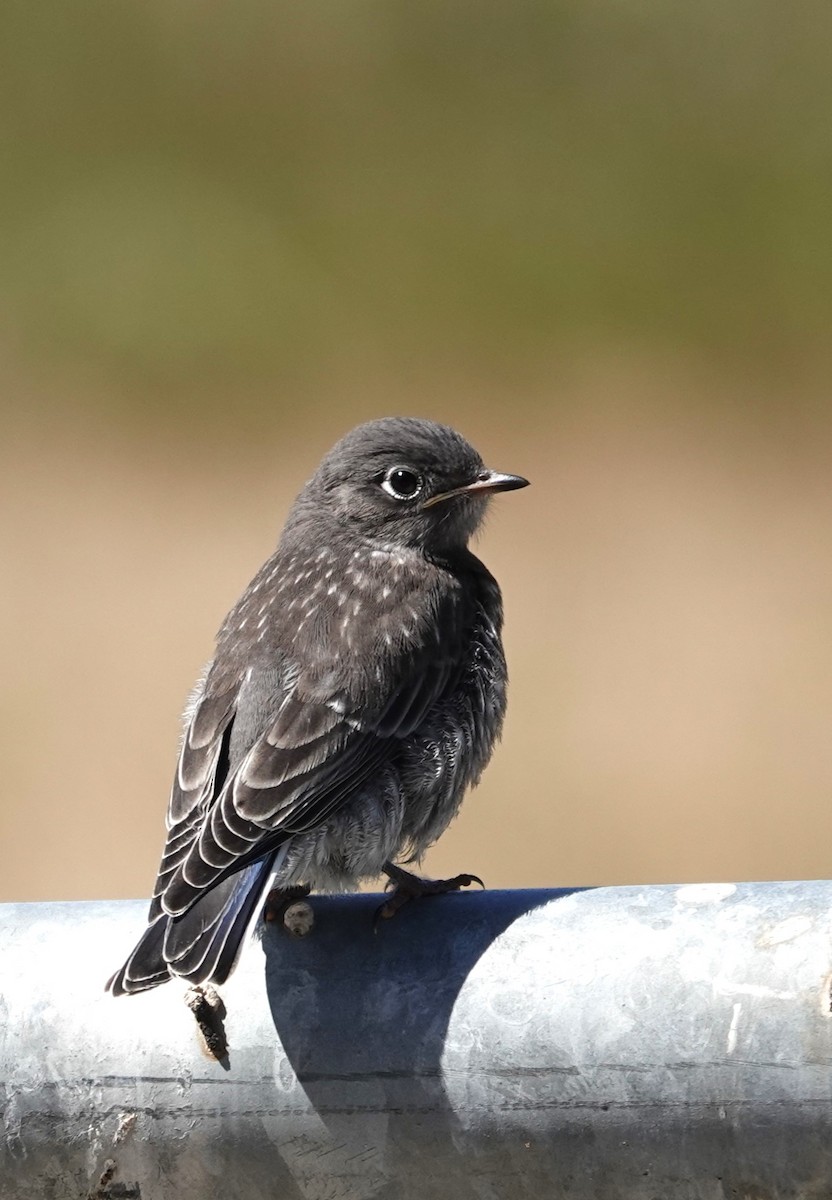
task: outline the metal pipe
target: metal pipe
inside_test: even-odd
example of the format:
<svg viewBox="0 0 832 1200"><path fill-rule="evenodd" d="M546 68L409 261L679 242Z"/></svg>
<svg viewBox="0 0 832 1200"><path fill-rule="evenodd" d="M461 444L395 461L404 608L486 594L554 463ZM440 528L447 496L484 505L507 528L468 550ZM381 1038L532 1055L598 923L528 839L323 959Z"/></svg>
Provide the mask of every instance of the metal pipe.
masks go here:
<svg viewBox="0 0 832 1200"><path fill-rule="evenodd" d="M223 990L230 1055L223 1065L205 1056L178 984L117 1001L104 993L103 982L129 949L143 922L143 903L14 904L0 907L0 1077L4 1114L0 1147L1 1200L211 1200L366 1200L477 1200L562 1197L571 1200L759 1200L832 1196L832 1054L830 1001L832 882L497 892L450 895L414 903L372 932L377 896L312 897L316 927L302 940L269 925Z"/></svg>

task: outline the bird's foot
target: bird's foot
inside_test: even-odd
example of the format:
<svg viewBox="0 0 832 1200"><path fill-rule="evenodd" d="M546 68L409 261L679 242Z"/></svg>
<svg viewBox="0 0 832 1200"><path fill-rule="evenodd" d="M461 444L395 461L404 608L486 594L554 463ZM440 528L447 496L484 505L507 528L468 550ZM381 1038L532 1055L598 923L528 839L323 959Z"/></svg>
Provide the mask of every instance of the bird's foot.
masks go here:
<svg viewBox="0 0 832 1200"><path fill-rule="evenodd" d="M458 890L476 883L485 888L484 882L478 876L467 873L459 874L451 878L436 880L424 879L391 863L386 863L382 870L388 877L386 888L393 889L387 900L376 911L374 922L377 926L379 920L392 918L398 910L411 900L427 896L439 895Z"/></svg>
<svg viewBox="0 0 832 1200"><path fill-rule="evenodd" d="M295 936L305 936L314 926L314 915L311 906L305 901L312 888L307 885L300 885L282 889L272 889L266 896L263 911L264 922L280 922L286 931Z"/></svg>

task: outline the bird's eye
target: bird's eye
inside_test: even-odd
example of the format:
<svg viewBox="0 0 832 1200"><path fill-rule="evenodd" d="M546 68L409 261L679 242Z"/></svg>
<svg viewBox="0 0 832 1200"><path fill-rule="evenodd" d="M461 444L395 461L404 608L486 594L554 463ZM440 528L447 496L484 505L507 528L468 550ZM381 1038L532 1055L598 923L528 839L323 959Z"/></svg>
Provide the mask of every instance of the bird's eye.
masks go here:
<svg viewBox="0 0 832 1200"><path fill-rule="evenodd" d="M398 500L410 500L415 498L421 491L424 485L423 477L413 469L401 466L388 469L380 485L389 495Z"/></svg>

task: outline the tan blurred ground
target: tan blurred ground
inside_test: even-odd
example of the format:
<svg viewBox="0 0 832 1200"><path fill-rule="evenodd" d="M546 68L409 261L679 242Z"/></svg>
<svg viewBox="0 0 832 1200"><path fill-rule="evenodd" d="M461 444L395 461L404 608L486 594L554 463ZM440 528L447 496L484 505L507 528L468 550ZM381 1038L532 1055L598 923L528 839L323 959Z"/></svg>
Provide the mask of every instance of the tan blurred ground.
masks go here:
<svg viewBox="0 0 832 1200"><path fill-rule="evenodd" d="M36 419L22 410L0 451L2 490L2 693L5 754L0 899L142 896L154 879L181 705L227 607L271 548L291 497L344 426L383 412L418 412L459 425L496 467L528 474L534 487L496 501L479 550L504 585L512 688L506 734L486 778L425 864L428 873L474 869L493 886L828 875L832 865L829 804L832 791L832 493L829 428L807 400L790 414L788 397L733 396L730 409L712 404L715 386L676 367L621 361L579 372L558 396L479 410L476 396L366 396L338 420L302 413L286 434L235 444L197 435L115 433L89 417Z"/></svg>
<svg viewBox="0 0 832 1200"><path fill-rule="evenodd" d="M143 896L154 878L182 705L224 613L273 546L291 498L329 444L356 421L386 413L426 414L461 428L494 466L529 475L534 488L497 499L480 550L504 586L512 686L506 737L482 785L425 865L432 872L476 870L492 885L829 875L832 780L832 401L832 242L829 219L832 8L821 0L655 5L567 0L484 6L467 0L197 5L181 0L52 4L7 5L0 49L0 713L0 898Z"/></svg>

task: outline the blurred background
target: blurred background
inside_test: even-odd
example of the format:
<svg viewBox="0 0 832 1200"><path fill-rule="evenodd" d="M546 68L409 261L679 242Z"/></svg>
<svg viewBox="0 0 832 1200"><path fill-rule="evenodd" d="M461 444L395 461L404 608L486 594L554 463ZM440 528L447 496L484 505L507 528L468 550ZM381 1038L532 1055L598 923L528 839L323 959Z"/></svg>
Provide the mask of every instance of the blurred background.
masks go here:
<svg viewBox="0 0 832 1200"><path fill-rule="evenodd" d="M534 487L496 500L478 550L504 586L512 693L505 738L485 779L424 865L428 874L474 870L495 886L828 876L832 868L832 403L830 399L832 8L814 0L663 5L644 0L525 0L505 6L459 0L204 4L158 0L142 3L7 4L0 50L0 422L0 689L4 780L0 814L0 900L146 896L156 872L181 707L225 612L273 546L290 501L328 447L354 423L385 413L430 416L460 428L493 467L530 476Z"/></svg>

